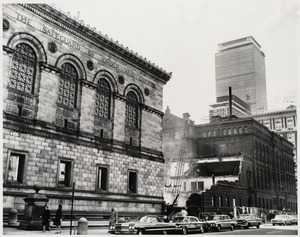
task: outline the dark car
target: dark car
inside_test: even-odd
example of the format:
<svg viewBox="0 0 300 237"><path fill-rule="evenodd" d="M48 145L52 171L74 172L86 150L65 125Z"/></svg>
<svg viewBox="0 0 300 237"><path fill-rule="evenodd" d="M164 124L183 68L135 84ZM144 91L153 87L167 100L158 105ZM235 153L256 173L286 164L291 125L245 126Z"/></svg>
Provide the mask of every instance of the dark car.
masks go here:
<svg viewBox="0 0 300 237"><path fill-rule="evenodd" d="M110 227L108 232L112 234L163 234L174 233L181 230L177 227L175 223L167 223L161 218L157 216L153 215L147 215L140 218L131 218L126 221L127 222L122 223L118 222L113 226Z"/></svg>
<svg viewBox="0 0 300 237"><path fill-rule="evenodd" d="M263 225L262 219L253 214L240 214L238 218L236 219L237 223L236 226L238 227L242 227L246 229L248 229L250 227L254 227L252 226L259 228L262 223Z"/></svg>
<svg viewBox="0 0 300 237"><path fill-rule="evenodd" d="M204 227L205 222L200 222L198 218L193 216L188 216L184 217L175 217L173 221L178 227L177 231L181 229L182 231L181 233L185 235L186 234L192 232L197 232L204 233Z"/></svg>
<svg viewBox="0 0 300 237"><path fill-rule="evenodd" d="M232 232L237 223L236 220L231 219L228 215L211 215L213 216L209 216L207 221L206 222L207 226L210 230L214 230L219 231L222 229L230 229Z"/></svg>

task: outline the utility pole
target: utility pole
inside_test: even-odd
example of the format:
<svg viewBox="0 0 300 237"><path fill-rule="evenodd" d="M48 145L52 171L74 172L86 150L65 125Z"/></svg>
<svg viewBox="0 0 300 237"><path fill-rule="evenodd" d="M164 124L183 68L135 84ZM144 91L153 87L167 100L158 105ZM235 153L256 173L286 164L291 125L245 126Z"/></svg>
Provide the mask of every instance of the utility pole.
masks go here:
<svg viewBox="0 0 300 237"><path fill-rule="evenodd" d="M72 196L71 209L71 213L70 228L70 235L72 235L72 224L73 214L73 210L74 196L75 186L75 182L73 182Z"/></svg>

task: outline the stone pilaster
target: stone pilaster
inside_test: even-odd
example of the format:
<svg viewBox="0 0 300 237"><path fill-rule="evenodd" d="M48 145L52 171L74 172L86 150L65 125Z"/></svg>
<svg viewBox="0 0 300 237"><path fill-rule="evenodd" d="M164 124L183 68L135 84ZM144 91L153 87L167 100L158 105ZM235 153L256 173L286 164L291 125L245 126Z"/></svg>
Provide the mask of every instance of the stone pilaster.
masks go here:
<svg viewBox="0 0 300 237"><path fill-rule="evenodd" d="M81 82L82 86L81 107L80 125L80 129L82 132L93 133L94 123L95 102L95 94L96 92L94 88L90 85L83 82L82 83Z"/></svg>
<svg viewBox="0 0 300 237"><path fill-rule="evenodd" d="M53 68L51 68L46 65L42 65L41 68L41 76L39 94L39 100L37 114L37 119L40 120L50 123L51 123L55 122L55 118L57 106L56 104L57 100L59 83L59 76L57 71Z"/></svg>
<svg viewBox="0 0 300 237"><path fill-rule="evenodd" d="M114 121L114 139L120 141L124 141L125 122L126 98L123 97L119 95L114 95L115 101Z"/></svg>

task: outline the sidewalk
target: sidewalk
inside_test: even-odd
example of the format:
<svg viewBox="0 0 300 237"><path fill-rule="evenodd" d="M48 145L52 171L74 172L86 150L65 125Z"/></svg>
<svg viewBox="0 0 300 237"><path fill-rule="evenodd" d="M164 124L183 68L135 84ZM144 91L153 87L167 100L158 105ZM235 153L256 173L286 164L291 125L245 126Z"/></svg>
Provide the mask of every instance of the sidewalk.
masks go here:
<svg viewBox="0 0 300 237"><path fill-rule="evenodd" d="M3 223L3 235L54 235L56 231L56 230L55 226L51 225L50 226L51 232L47 231L43 232L42 230L26 230L18 229L18 226L8 226L8 224L7 223ZM89 221L88 224L88 234L94 234L94 235L100 232L106 232L108 229L108 221ZM70 235L70 221L62 221L62 233L59 235ZM73 224L72 231L72 236L74 233L74 221L71 223Z"/></svg>

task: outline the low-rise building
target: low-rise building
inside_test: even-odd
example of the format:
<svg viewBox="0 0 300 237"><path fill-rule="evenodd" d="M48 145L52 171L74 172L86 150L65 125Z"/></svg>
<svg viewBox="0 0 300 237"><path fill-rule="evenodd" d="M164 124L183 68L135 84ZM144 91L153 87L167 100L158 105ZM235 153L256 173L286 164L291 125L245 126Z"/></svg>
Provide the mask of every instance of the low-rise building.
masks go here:
<svg viewBox="0 0 300 237"><path fill-rule="evenodd" d="M294 163L293 144L261 124L252 118L238 118L234 116L216 120L210 123L197 125L190 123L189 128L190 132L187 141L188 145L186 151L189 155L184 158L184 172L181 178L181 190L177 204L183 206L188 205L192 212L198 211L204 214L220 212L233 212L234 206L249 210L255 208L261 212L268 212L272 210L282 211L284 207L295 212L297 208L297 202ZM165 112L163 127L165 128L165 121L169 120L168 129L164 129L163 144L169 144L162 150L174 150L173 154L180 143L180 138L176 139L178 143L171 147L170 138L165 136L166 131L171 132L171 122L174 117L169 111ZM178 179L170 174L164 178L168 186L165 193L172 193L172 181ZM180 130L178 116L172 130ZM170 204L175 196L168 195L164 198L171 198L165 201ZM167 157L169 153L165 152L165 156L167 161L173 161ZM173 165L177 166L178 162L174 159Z"/></svg>

